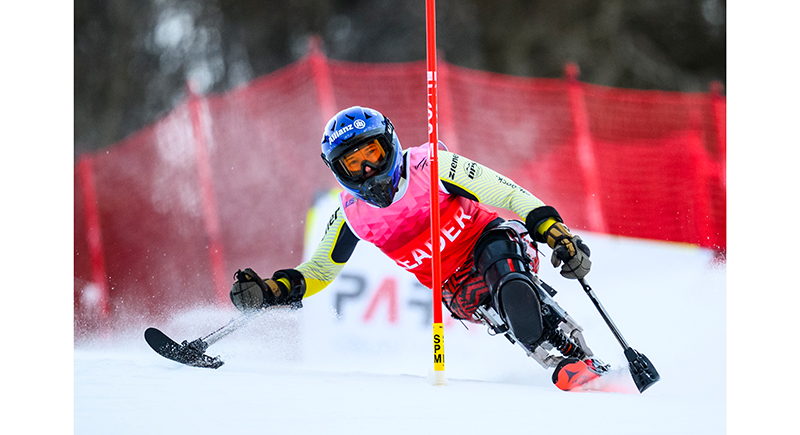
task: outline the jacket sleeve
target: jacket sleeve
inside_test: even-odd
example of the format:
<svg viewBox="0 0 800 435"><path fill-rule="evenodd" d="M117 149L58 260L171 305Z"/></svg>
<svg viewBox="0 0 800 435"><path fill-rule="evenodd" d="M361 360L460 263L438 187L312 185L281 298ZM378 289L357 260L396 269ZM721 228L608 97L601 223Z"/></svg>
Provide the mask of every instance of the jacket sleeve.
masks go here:
<svg viewBox="0 0 800 435"><path fill-rule="evenodd" d="M543 202L528 191L514 182L510 179L487 167L457 154L445 151L439 151L439 177L448 192L462 196L484 204L508 210L518 215L524 221L532 210L546 206Z"/></svg>
<svg viewBox="0 0 800 435"><path fill-rule="evenodd" d="M344 218L341 208L337 208L333 213L329 221L324 235L309 260L297 266L296 270L302 274L306 283L306 290L305 297L318 293L330 284L340 272L352 254L359 239L351 231Z"/></svg>

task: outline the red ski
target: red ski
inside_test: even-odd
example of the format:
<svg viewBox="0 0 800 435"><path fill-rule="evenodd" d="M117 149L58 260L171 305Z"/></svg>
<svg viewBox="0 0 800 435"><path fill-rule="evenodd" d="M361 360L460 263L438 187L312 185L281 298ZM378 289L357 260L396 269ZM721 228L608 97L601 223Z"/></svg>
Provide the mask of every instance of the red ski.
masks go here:
<svg viewBox="0 0 800 435"><path fill-rule="evenodd" d="M553 383L560 389L564 391L568 391L572 390L598 378L604 374L609 370L609 366L594 358L590 358L583 360L573 357L571 358L566 358L557 365L553 373L552 378Z"/></svg>

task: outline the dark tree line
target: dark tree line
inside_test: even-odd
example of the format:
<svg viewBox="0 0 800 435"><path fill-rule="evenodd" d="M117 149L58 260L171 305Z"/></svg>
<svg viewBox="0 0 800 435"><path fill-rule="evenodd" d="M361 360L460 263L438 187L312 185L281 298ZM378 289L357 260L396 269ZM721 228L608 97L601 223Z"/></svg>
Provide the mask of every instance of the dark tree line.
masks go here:
<svg viewBox="0 0 800 435"><path fill-rule="evenodd" d="M358 62L405 62L425 59L425 2L404 0L141 0L78 0L74 3L75 117L75 155L112 144L166 113L184 98L187 79L191 77L203 92L222 92L291 63L306 54L309 36L320 35L327 57ZM527 77L561 77L565 62L576 62L581 68L581 81L607 86L697 92L706 91L712 79L725 83L726 47L725 0L437 0L437 40L440 53L448 62L464 67Z"/></svg>

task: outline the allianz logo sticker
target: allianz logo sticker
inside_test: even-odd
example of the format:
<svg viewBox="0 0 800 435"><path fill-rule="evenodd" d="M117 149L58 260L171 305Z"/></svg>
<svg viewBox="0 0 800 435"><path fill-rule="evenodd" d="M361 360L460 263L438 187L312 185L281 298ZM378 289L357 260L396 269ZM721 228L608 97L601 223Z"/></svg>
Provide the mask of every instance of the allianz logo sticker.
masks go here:
<svg viewBox="0 0 800 435"><path fill-rule="evenodd" d="M355 120L353 124L355 128L359 129L363 129L365 126L366 125L364 120L358 119L356 120Z"/></svg>
<svg viewBox="0 0 800 435"><path fill-rule="evenodd" d="M335 140L340 136L345 133L350 131L353 130L353 124L350 124L346 126L331 133L331 141Z"/></svg>

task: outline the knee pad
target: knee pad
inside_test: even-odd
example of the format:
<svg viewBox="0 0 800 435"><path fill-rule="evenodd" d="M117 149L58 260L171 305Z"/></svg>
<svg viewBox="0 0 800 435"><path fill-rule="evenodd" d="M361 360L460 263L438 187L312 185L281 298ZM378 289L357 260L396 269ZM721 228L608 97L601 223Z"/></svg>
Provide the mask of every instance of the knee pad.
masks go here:
<svg viewBox="0 0 800 435"><path fill-rule="evenodd" d="M532 345L541 337L543 329L540 302L534 290L528 264L529 260L525 254L518 233L510 229L500 226L485 232L476 243L474 254L476 268L490 288L493 306L508 324L518 341L527 345Z"/></svg>
<svg viewBox="0 0 800 435"><path fill-rule="evenodd" d="M512 230L501 225L484 232L477 241L473 252L474 264L476 269L493 292L497 290L501 282L509 275L522 275L530 279L529 260L525 254L518 234Z"/></svg>

